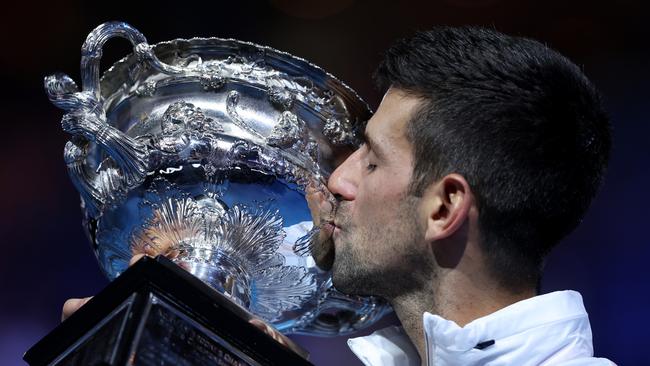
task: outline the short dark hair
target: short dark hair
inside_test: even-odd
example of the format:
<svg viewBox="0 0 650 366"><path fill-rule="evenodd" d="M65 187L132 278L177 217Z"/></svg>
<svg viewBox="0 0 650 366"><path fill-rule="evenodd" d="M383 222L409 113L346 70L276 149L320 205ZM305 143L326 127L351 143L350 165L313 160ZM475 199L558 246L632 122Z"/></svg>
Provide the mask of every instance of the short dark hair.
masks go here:
<svg viewBox="0 0 650 366"><path fill-rule="evenodd" d="M610 147L610 125L598 92L579 68L559 53L534 40L506 35L493 30L474 27L439 27L399 41L387 51L375 74L376 79L382 88L393 87L423 99L420 108L410 121L407 136L414 147L414 164L411 193L418 196L433 182L450 173L458 173L465 177L477 199L481 241L491 272L503 287L516 292L535 286L541 278L545 256L557 243L578 225L599 187L608 162Z"/></svg>

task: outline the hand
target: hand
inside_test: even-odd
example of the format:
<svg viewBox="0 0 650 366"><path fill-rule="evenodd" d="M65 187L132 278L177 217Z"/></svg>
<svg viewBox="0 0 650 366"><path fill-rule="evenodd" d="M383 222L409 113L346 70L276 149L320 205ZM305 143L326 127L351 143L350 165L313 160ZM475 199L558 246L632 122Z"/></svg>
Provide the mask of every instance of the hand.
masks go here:
<svg viewBox="0 0 650 366"><path fill-rule="evenodd" d="M249 323L253 325L265 333L270 336L276 341L294 352L303 355L304 351L298 347L295 343L270 325L258 318L250 318Z"/></svg>
<svg viewBox="0 0 650 366"><path fill-rule="evenodd" d="M64 303L62 311L61 320L63 322L75 312L88 302L88 301L92 299L92 295L91 297L79 298L73 298L69 299ZM129 263L129 267L135 263L144 256L149 254L143 253L135 254L131 259Z"/></svg>
<svg viewBox="0 0 650 366"><path fill-rule="evenodd" d="M63 306L61 319L62 323L65 320L80 308L93 297L87 297L85 298L73 298L69 299L65 302Z"/></svg>
<svg viewBox="0 0 650 366"><path fill-rule="evenodd" d="M321 181L312 181L308 186L306 190L306 198L312 217L314 226L320 229L317 236L314 236L310 245L311 253L318 267L324 270L330 270L333 264L335 251L332 238L334 217L337 203L333 195Z"/></svg>

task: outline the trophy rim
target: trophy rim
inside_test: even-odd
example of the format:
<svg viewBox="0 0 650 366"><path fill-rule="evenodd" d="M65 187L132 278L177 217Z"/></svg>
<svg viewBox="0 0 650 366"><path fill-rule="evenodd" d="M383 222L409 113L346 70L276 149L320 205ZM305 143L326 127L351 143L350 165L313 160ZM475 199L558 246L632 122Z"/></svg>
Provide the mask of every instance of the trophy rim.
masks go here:
<svg viewBox="0 0 650 366"><path fill-rule="evenodd" d="M151 44L152 51L159 57L182 49L181 44L185 43L198 50L213 47L224 51L229 48L233 50L227 53L228 56L238 56L236 51L248 46L258 51L263 51L266 59L269 54L274 55L280 61L287 64L292 64L304 72L309 73L309 80L324 89L332 89L343 99L351 117L357 117L349 121L354 126L366 122L374 112L366 101L351 87L334 75L306 59L275 48L233 38L209 37L194 37L190 38L178 38ZM128 75L130 67L139 61L135 52L132 51L114 63L101 74L100 85L102 97L106 100L117 94L121 93L121 88L125 85L134 84L134 80L130 79ZM286 72L283 68L277 71ZM118 78L121 82L115 82Z"/></svg>

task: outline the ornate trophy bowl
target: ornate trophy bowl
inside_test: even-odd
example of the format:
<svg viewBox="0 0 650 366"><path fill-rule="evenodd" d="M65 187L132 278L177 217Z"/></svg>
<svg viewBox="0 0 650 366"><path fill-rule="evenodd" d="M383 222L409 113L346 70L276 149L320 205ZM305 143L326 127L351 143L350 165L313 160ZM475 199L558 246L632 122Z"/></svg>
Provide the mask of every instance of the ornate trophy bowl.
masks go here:
<svg viewBox="0 0 650 366"><path fill-rule="evenodd" d="M55 74L44 79L49 100L66 111L61 127L72 136L63 153L71 179L81 196L85 227L102 270L113 280L126 270L134 255L163 255L250 312L271 323L282 332L330 336L346 334L372 324L389 309L379 298L345 296L332 287L330 273L319 268L310 251L311 238L316 233L304 195L309 184L318 188L340 160L349 154L357 144L355 129L368 119L371 111L355 92L331 75L304 60L270 48L231 39L207 38L179 39L150 46L142 34L123 22L101 24L89 35L82 48L81 91L67 75ZM126 37L134 46L134 52L112 66L100 79L99 64L104 43L112 37Z"/></svg>

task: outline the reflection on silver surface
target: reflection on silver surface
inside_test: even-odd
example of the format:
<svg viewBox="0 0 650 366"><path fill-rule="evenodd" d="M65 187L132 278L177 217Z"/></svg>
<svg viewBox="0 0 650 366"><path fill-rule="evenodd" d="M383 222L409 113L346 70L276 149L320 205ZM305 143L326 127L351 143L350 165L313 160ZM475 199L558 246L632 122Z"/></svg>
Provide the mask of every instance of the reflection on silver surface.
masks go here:
<svg viewBox="0 0 650 366"><path fill-rule="evenodd" d="M137 254L165 254L206 283L285 332L325 335L345 334L371 324L389 309L380 299L341 295L332 286L329 272L319 269L309 251L310 236L317 235L304 196L307 185L319 187L340 159L350 153L358 143L355 131L369 116L369 108L352 90L319 68L306 61L274 49L230 39L202 38L169 41L150 46L142 34L125 23L113 22L100 25L88 37L82 48L81 89L68 75L56 74L46 77L44 86L51 101L66 112L62 119L62 128L72 135L63 152L71 180L80 193L85 223L100 265L109 278L115 278L128 267L129 260ZM117 62L99 79L99 65L103 44L112 37L126 38L134 45L134 53Z"/></svg>

